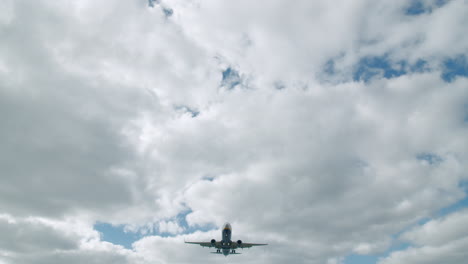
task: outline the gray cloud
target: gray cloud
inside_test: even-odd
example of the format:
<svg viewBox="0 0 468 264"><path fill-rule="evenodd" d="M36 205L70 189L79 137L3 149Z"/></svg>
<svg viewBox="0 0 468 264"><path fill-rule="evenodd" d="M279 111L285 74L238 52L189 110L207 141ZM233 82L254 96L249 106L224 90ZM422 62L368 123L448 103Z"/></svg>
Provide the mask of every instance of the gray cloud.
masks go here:
<svg viewBox="0 0 468 264"><path fill-rule="evenodd" d="M379 254L387 250L395 234L464 197L459 181L466 180L467 158L466 120L467 78L459 77L448 83L440 78L444 58L466 53L465 29L467 6L461 1L452 1L427 13L412 17L405 14L406 1L317 2L299 1L293 5L278 0L266 4L240 1L221 4L217 1L166 1L163 7L173 11L169 19L158 9L148 8L148 1L127 3L84 1L69 3L33 1L7 1L8 8L0 8L0 93L0 160L3 170L0 179L0 212L9 215L12 221L0 220L0 226L8 236L0 237L0 257L8 263L187 263L191 261L216 262L215 258L199 247L184 247L182 235L171 237L149 236L135 242L132 251L101 241L91 227L97 221L125 225L129 231L147 231L156 226L177 234L183 233L176 216L188 211L186 222L192 227L232 222L236 240L271 243L269 247L248 251L232 262L252 262L339 263L348 253ZM421 58L427 62L427 69L387 79L377 75L365 83L353 81L353 71L366 56L386 56L390 66L404 59L411 65ZM381 263L418 262L430 246L456 253L464 244L451 235L437 244L422 230L403 235L416 246L391 255ZM219 231L187 233L186 239L218 239ZM323 66L333 59L333 74L325 79ZM70 236L56 231L56 226L78 229ZM235 84L250 89L220 89L220 83L229 86ZM420 155L433 155L439 162L429 162ZM50 242L45 248L37 244L38 237ZM233 69L230 78L222 78L225 69ZM446 220L440 226L454 227L454 222ZM35 223L24 220L28 216L42 221Z"/></svg>
<svg viewBox="0 0 468 264"><path fill-rule="evenodd" d="M69 250L78 248L77 241L72 237L67 237L59 233L53 227L44 225L37 221L31 220L25 220L18 222L10 222L6 219L0 219L0 230L2 237L0 247L2 250L20 253L39 252L50 250Z"/></svg>

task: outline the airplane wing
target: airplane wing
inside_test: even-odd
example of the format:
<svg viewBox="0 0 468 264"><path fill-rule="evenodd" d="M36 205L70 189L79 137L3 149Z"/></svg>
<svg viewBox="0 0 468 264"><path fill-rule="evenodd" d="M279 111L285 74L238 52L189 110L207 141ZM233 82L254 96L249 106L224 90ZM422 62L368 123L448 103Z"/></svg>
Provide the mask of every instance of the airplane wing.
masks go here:
<svg viewBox="0 0 468 264"><path fill-rule="evenodd" d="M242 242L241 244L233 243L232 244L232 248L250 248L256 246L264 246L269 244L252 243L246 243Z"/></svg>
<svg viewBox="0 0 468 264"><path fill-rule="evenodd" d="M220 242L216 242L214 245L210 242L190 242L186 241L185 243L190 244L197 244L203 247L210 247L221 248Z"/></svg>

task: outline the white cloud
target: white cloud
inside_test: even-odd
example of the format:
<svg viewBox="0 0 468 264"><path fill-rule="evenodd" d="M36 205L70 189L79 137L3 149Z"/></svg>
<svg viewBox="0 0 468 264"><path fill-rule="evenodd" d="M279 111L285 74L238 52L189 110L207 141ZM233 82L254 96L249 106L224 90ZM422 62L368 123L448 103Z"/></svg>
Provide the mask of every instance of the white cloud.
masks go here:
<svg viewBox="0 0 468 264"><path fill-rule="evenodd" d="M402 235L402 239L409 241L413 244L417 245L421 245L440 246L455 240L458 240L468 236L468 230L464 227L463 223L465 223L468 217L468 213L465 209L465 211L456 212L442 219L433 220L425 224L420 227L413 230L407 232Z"/></svg>
<svg viewBox="0 0 468 264"><path fill-rule="evenodd" d="M167 1L160 4L175 11L169 18L156 8L149 8L147 1L119 2L109 0L96 2L7 1L0 6L0 30L3 37L0 46L0 159L3 171L0 180L0 219L6 235L0 238L0 260L9 263L104 263L186 263L191 260L215 262L216 258L195 246L182 245L183 237L146 237L135 243L132 251L99 240L99 235L92 228L95 221L126 225L126 230L147 231L155 228L162 232L178 235L186 230L176 218L189 210L186 221L191 228L230 221L234 228L233 238L254 242L270 242L270 247L248 251L232 262L250 262L341 263L348 253L377 254L389 248L392 235L465 196L458 184L467 177L466 124L467 78L459 78L449 84L441 80L439 67L446 57L466 53L466 2L452 1L430 13L409 17L403 13L408 1L324 1L270 2ZM404 59L411 63L421 58L427 61L429 70L423 73L410 73L390 80L377 76L368 83L351 81L356 63L366 56L387 56L391 64ZM432 224L446 227L448 236L433 240L429 230L409 232L404 237L419 246L406 252L420 251L430 247L441 249L441 243L455 243L450 228L456 220ZM222 87L222 72L229 67L238 72L240 84L231 90ZM218 230L188 234L187 239L220 239ZM437 155L441 161L434 165L416 158L422 153ZM324 67L332 59L336 73L325 78ZM51 242L44 249L37 244L37 237ZM450 252L460 249L454 244Z"/></svg>
<svg viewBox="0 0 468 264"><path fill-rule="evenodd" d="M90 263L100 263L107 261L112 261L116 263L137 263L128 261L134 258L132 253L128 250L124 249L120 246L113 245L99 240L99 234L87 223L73 218L61 220L54 220L37 217L16 218L10 215L6 215L0 219L0 227L2 234L2 238L0 241L0 247L2 250L0 256L0 261L6 261L3 263L81 263L85 262Z"/></svg>
<svg viewBox="0 0 468 264"><path fill-rule="evenodd" d="M468 256L465 249L468 245L468 231L465 226L468 216L468 211L464 210L449 215L443 218L430 221L403 234L400 238L414 245L408 249L395 252L388 257L379 261L379 264L406 263L410 264L421 263L463 263Z"/></svg>
<svg viewBox="0 0 468 264"><path fill-rule="evenodd" d="M183 232L183 228L179 226L176 222L172 221L163 221L159 223L158 227L158 231L161 233L177 234Z"/></svg>

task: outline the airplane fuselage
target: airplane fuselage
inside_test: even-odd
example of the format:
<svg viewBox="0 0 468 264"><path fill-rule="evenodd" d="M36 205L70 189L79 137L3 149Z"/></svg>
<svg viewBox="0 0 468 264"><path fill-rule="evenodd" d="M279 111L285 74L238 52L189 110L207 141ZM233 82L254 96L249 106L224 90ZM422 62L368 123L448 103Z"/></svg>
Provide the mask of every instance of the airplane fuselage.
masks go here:
<svg viewBox="0 0 468 264"><path fill-rule="evenodd" d="M264 246L269 244L249 243L245 243L240 240L233 242L231 239L232 232L232 228L230 224L226 223L223 227L221 231L221 239L218 243L214 238L209 242L199 242L185 241L185 243L192 244L197 244L203 247L215 247L217 252L210 252L216 254L222 254L226 256L230 254L242 254L240 253L236 253L236 249L250 248L254 246Z"/></svg>
<svg viewBox="0 0 468 264"><path fill-rule="evenodd" d="M231 242L232 229L230 224L228 223L226 223L223 228L222 232L221 247L223 255L227 256L230 253L232 241Z"/></svg>

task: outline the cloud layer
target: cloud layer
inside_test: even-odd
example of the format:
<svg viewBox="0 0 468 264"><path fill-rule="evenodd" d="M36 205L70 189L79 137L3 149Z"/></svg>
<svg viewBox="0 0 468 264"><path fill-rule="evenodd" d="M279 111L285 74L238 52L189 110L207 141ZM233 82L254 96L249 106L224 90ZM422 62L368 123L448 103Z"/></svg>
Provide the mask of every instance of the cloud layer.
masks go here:
<svg viewBox="0 0 468 264"><path fill-rule="evenodd" d="M468 4L464 1L422 1L416 10L405 1L306 1L232 2L206 1L99 1L59 2L53 1L3 1L0 5L0 146L1 175L0 180L0 263L186 263L197 261L213 263L218 260L201 248L183 245L183 240L219 239L218 227L227 220L233 224L234 239L271 244L229 259L234 262L279 263L343 263L349 254L382 255L400 240L411 246L382 257L378 263L460 263L467 238L461 224L467 212L459 211L440 218L436 212L466 197L462 183L467 181L468 80L464 71L454 71L450 78L443 77L453 66L466 67ZM130 249L101 240L103 236L93 228L97 222L124 226L125 231L142 235ZM422 219L431 219L421 226Z"/></svg>

